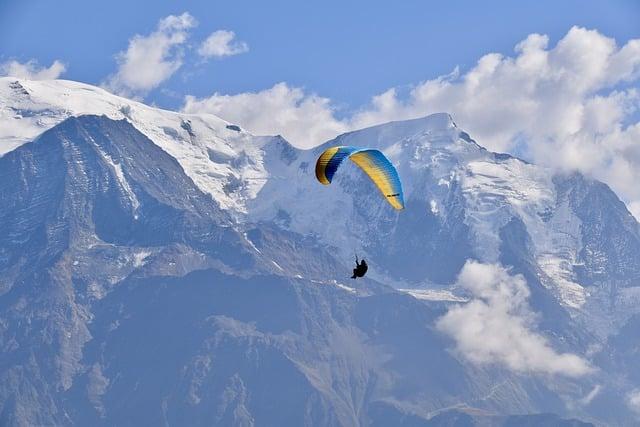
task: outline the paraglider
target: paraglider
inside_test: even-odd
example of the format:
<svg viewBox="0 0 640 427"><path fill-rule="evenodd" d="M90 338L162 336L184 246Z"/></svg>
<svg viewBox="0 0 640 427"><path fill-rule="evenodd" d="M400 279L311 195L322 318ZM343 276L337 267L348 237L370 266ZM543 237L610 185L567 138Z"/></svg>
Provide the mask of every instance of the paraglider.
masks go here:
<svg viewBox="0 0 640 427"><path fill-rule="evenodd" d="M359 262L358 263L358 258L356 254L356 268L353 269L353 274L350 278L355 279L358 277L363 277L366 273L368 269L368 266L365 260L363 259Z"/></svg>
<svg viewBox="0 0 640 427"><path fill-rule="evenodd" d="M398 210L404 209L403 193L401 183L396 169L380 150L350 146L337 146L326 149L317 160L316 165L316 177L320 183L326 185L330 184L334 175L344 160L348 158L358 166L366 173L383 195L391 206Z"/></svg>
<svg viewBox="0 0 640 427"><path fill-rule="evenodd" d="M326 149L318 158L316 164L316 177L319 182L325 185L329 185L338 169L345 159L350 159L366 173L380 191L390 205L397 210L404 210L403 192L400 179L396 169L382 152L376 149L362 148L350 146L334 146ZM352 280L364 276L368 270L368 266L365 260L359 262L356 254L356 266L353 270Z"/></svg>

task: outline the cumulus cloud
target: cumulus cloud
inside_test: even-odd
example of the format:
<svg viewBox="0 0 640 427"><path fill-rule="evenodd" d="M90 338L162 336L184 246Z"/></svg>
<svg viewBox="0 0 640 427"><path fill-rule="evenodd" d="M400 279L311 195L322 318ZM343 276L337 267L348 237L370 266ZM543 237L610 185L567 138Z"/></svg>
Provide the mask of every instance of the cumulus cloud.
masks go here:
<svg viewBox="0 0 640 427"><path fill-rule="evenodd" d="M247 52L249 49L247 43L235 40L236 35L233 31L223 30L218 30L209 35L200 46L198 50L199 55L206 58L231 56Z"/></svg>
<svg viewBox="0 0 640 427"><path fill-rule="evenodd" d="M335 105L328 99L282 83L270 89L250 94L226 95L216 94L204 99L186 98L185 110L193 112L211 112L259 133L282 134L298 147L313 147L342 132L390 121L415 118L438 112L450 112L459 125L489 150L515 152L538 163L565 171L578 170L608 183L628 204L631 211L640 219L640 126L637 118L640 107L640 92L636 88L640 78L640 39L631 40L620 46L612 39L594 30L574 27L552 47L546 35L531 34L515 46L514 54L508 57L494 52L481 57L471 69L462 72L457 68L447 75L424 81L414 86L408 96L400 96L394 87L374 97L369 104L352 113L337 117ZM265 108L250 108L243 114L237 109L249 99ZM308 119L304 117L311 106L312 114ZM313 132L304 132L307 125Z"/></svg>
<svg viewBox="0 0 640 427"><path fill-rule="evenodd" d="M561 144L567 139L585 134L593 136L614 131L630 105L629 101L638 100L635 90L618 91L611 89L618 84L637 79L640 68L640 40L632 40L619 50L614 41L595 31L574 27L552 49L548 48L548 36L531 34L516 46L514 58L494 53L483 56L473 68L462 75L457 71L447 76L424 82L413 89L408 100L402 101L392 95L383 105L388 108L373 108L360 114L358 118L363 122L377 122L390 117L415 117L431 111L445 110L453 113L457 121L490 148L496 150L510 150L518 140L526 139L530 141L529 147L534 155L550 152L548 144ZM555 149L553 159L563 166L567 159L556 160Z"/></svg>
<svg viewBox="0 0 640 427"><path fill-rule="evenodd" d="M114 92L129 96L142 95L153 89L172 76L183 65L183 47L187 41L190 29L196 26L196 21L190 14L186 12L179 16L171 15L160 20L155 31L146 36L136 35L130 39L127 50L118 53L116 57L118 65L116 73L107 78L104 86Z"/></svg>
<svg viewBox="0 0 640 427"><path fill-rule="evenodd" d="M301 88L293 88L284 83L279 83L269 89L254 93L244 93L237 95L227 95L215 94L209 98L199 99L192 96L186 96L183 111L189 113L211 113L219 116L228 121L241 124L246 129L256 134L281 134L290 141L324 141L348 130L348 126L334 118L333 111L329 99L313 95L307 95ZM305 146L304 143L297 146Z"/></svg>
<svg viewBox="0 0 640 427"><path fill-rule="evenodd" d="M0 65L0 75L32 80L45 80L56 79L60 77L60 75L66 71L66 65L56 59L49 67L40 66L36 60L32 59L24 63L19 62L14 60L5 62Z"/></svg>
<svg viewBox="0 0 640 427"><path fill-rule="evenodd" d="M530 311L527 301L530 293L525 280L521 275L512 276L501 266L468 261L459 274L457 284L471 292L473 298L470 302L453 307L437 321L437 328L453 338L458 352L473 363L480 364L499 363L516 372L530 373L556 374L571 377L579 377L591 372L592 368L586 360L574 354L556 352L545 338L533 330L535 323L535 315Z"/></svg>

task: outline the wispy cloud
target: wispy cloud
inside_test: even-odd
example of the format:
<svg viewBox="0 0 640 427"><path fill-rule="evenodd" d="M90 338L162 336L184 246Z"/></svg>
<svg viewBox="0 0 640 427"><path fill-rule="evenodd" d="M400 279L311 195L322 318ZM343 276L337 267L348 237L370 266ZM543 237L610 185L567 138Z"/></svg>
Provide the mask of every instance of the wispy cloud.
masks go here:
<svg viewBox="0 0 640 427"><path fill-rule="evenodd" d="M282 83L270 89L250 94L224 95L216 93L205 99L186 98L184 109L191 112L211 112L260 134L282 134L298 147L312 147L344 131L391 121L420 117L435 112L450 112L458 124L474 136L481 144L494 151L512 151L518 149L520 153L539 163L562 170L579 170L607 182L626 200L633 213L640 219L640 133L640 123L636 117L640 108L640 93L637 88L640 77L640 39L631 40L622 46L597 31L574 27L554 46L550 46L547 35L532 34L516 45L513 57L492 53L482 56L473 67L465 72L455 69L452 73L417 84L406 97L402 97L392 88L374 97L368 105L342 118L336 117L336 108L331 100ZM310 105L314 106L312 115L322 120L309 126L313 132L304 132L298 118L304 117ZM238 107L248 100L270 108L251 108L243 111Z"/></svg>
<svg viewBox="0 0 640 427"><path fill-rule="evenodd" d="M437 328L454 339L458 353L472 362L478 364L500 364L513 371L525 373L538 373L578 377L590 373L592 369L589 363L578 355L556 352L543 336L535 332L535 315L529 310L528 301L530 293L525 280L521 275L512 276L502 266L491 264L482 264L474 261L470 261L465 264L458 277L457 284L471 292L473 299L467 303L455 306L437 321Z"/></svg>
<svg viewBox="0 0 640 427"><path fill-rule="evenodd" d="M130 39L127 50L118 53L116 57L118 64L116 73L108 77L104 83L107 88L117 93L129 96L140 96L155 88L172 76L183 65L183 47L187 41L189 34L189 30L197 25L196 21L190 14L186 12L179 16L171 15L160 20L155 31L146 36L136 35Z"/></svg>
<svg viewBox="0 0 640 427"><path fill-rule="evenodd" d="M46 80L59 78L66 70L66 66L61 61L56 60L48 67L40 66L36 60L32 59L24 63L13 60L0 64L0 75L33 80Z"/></svg>
<svg viewBox="0 0 640 427"><path fill-rule="evenodd" d="M583 406L587 406L600 394L602 390L602 386L600 384L596 384L587 395L580 399L579 403Z"/></svg>
<svg viewBox="0 0 640 427"><path fill-rule="evenodd" d="M218 58L236 55L247 52L249 48L248 44L242 41L237 41L235 33L233 31L223 30L219 30L214 32L203 41L198 50L199 55L205 58Z"/></svg>

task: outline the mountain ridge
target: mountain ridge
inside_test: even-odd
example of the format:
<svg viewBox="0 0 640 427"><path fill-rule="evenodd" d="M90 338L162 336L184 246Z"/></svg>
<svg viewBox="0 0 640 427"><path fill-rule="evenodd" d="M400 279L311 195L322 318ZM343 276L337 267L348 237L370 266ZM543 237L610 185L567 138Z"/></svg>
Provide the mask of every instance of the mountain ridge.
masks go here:
<svg viewBox="0 0 640 427"><path fill-rule="evenodd" d="M133 103L128 110L108 96L102 101L114 115L66 117L64 110L6 97L13 79L0 81L0 122L23 132L46 129L40 136L0 156L0 326L1 363L9 368L0 377L0 420L9 426L44 423L108 425L134 419L141 423L282 424L369 425L378 419L394 425L408 419L427 425L450 408L470 407L471 421L480 422L482 411L502 416L524 413L550 412L608 424L628 425L636 418L624 401L635 387L629 345L638 307L634 300L638 278L639 225L609 187L579 175L557 175L511 156L488 152L458 128L447 113L350 132L311 150L299 150L280 137L256 137L227 128L228 122L161 112ZM584 355L596 368L593 373L576 379L514 372L499 363L475 364L454 348L455 341L437 327L437 320L456 307L482 300L458 283L458 275L470 258L488 265L504 265L513 276L522 275L530 293L528 304L539 317L528 324L558 352ZM394 162L404 180L407 210L393 213L364 176L350 164L341 169L330 187L316 184L312 164L321 148L330 144L377 146ZM354 248L373 267L365 279L352 282L348 276ZM278 400L297 403L279 413L271 409ZM602 411L602 402L618 399L616 411ZM23 86L34 96L38 82ZM75 93L66 82L57 91ZM87 91L90 100L102 93Z"/></svg>

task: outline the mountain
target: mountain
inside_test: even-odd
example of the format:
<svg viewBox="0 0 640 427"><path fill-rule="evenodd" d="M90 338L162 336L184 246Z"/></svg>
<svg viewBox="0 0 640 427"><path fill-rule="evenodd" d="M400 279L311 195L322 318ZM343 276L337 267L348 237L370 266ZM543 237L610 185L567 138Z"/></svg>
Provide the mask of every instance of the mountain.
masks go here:
<svg viewBox="0 0 640 427"><path fill-rule="evenodd" d="M214 116L182 114L155 109L77 82L0 79L0 365L0 418L2 425L515 425L579 425L573 418L611 425L633 425L636 419L631 397L639 383L633 357L637 344L640 226L608 186L577 173L562 176L509 155L488 152L459 129L447 113L347 133L312 150L298 150L280 137L257 137ZM557 353L577 355L591 365L588 374L568 375L513 369L498 357L491 363L479 363L460 351L455 339L439 326L443 317L470 301L485 301L457 278L469 259L507 267L510 275L525 280L533 331ZM405 191L406 211L393 212L360 170L346 163L328 188L315 183L314 160L328 145L363 145L383 150L399 170ZM354 251L368 259L371 271L364 280L348 280Z"/></svg>

